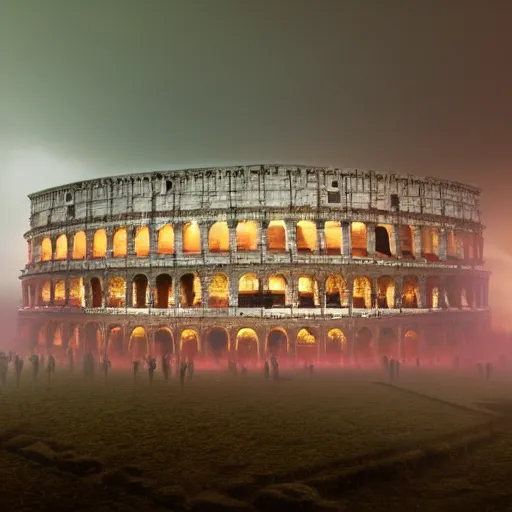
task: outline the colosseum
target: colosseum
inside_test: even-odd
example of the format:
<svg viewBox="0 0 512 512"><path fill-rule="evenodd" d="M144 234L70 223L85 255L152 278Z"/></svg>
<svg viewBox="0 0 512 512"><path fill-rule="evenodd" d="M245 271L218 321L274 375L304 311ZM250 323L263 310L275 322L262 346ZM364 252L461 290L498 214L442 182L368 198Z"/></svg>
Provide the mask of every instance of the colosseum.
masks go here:
<svg viewBox="0 0 512 512"><path fill-rule="evenodd" d="M97 357L131 360L149 354L173 353L177 357L195 358L199 362L229 358L257 363L273 353L284 361L317 361L335 364L372 362L386 354L407 361L472 353L484 344L489 331L488 274L483 267L483 229L479 208L480 191L472 186L436 179L360 170L288 165L253 165L134 174L91 180L45 190L29 196L31 203L30 230L24 235L28 243L28 261L21 274L22 302L19 311L19 342L25 351L94 353Z"/></svg>

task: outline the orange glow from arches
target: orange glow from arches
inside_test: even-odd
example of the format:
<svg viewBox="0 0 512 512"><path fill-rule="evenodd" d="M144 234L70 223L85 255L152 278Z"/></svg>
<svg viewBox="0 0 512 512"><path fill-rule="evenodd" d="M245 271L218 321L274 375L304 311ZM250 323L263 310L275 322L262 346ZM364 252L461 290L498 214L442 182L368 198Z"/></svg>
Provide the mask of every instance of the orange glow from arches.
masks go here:
<svg viewBox="0 0 512 512"><path fill-rule="evenodd" d="M340 329L334 328L329 331L327 335L327 339L328 343L330 343L335 344L340 346L343 352L346 348L347 342L346 338L344 334Z"/></svg>
<svg viewBox="0 0 512 512"><path fill-rule="evenodd" d="M172 225L168 224L160 229L158 233L158 246L157 250L158 254L174 254L174 229Z"/></svg>
<svg viewBox="0 0 512 512"><path fill-rule="evenodd" d="M150 235L148 226L143 226L136 229L135 244L135 250L136 256L141 257L145 257L149 255L150 251Z"/></svg>
<svg viewBox="0 0 512 512"><path fill-rule="evenodd" d="M186 329L182 331L180 342L180 350L183 351L185 345L193 345L186 348L189 349L185 352L192 352L194 356L196 351L200 349L200 344L199 337L196 331L192 329Z"/></svg>
<svg viewBox="0 0 512 512"><path fill-rule="evenodd" d="M336 221L326 221L324 229L325 229L325 237L326 249L328 254L341 254L342 250L342 230L341 223Z"/></svg>
<svg viewBox="0 0 512 512"><path fill-rule="evenodd" d="M241 344L247 345L256 344L256 351L257 353L257 348L259 344L259 340L257 334L253 329L249 328L243 328L238 331L236 338L236 342L235 340L236 348L237 352Z"/></svg>
<svg viewBox="0 0 512 512"><path fill-rule="evenodd" d="M299 221L296 226L296 246L298 252L314 252L317 248L317 231L316 224L311 221Z"/></svg>
<svg viewBox="0 0 512 512"><path fill-rule="evenodd" d="M125 257L127 254L127 232L126 228L118 228L114 234L113 241L113 257Z"/></svg>
<svg viewBox="0 0 512 512"><path fill-rule="evenodd" d="M267 230L267 248L271 251L282 252L286 252L286 226L284 221L280 220L273 220L269 222Z"/></svg>
<svg viewBox="0 0 512 512"><path fill-rule="evenodd" d="M298 332L296 341L297 345L312 345L316 344L316 339L312 333L307 329L303 328Z"/></svg>
<svg viewBox="0 0 512 512"><path fill-rule="evenodd" d="M352 251L352 255L358 257L365 257L368 255L367 248L367 232L366 225L361 222L352 222L351 227L351 235Z"/></svg>
<svg viewBox="0 0 512 512"><path fill-rule="evenodd" d="M208 237L209 251L213 253L225 252L229 252L229 231L228 226L226 221L220 221L213 224L210 229Z"/></svg>
<svg viewBox="0 0 512 512"><path fill-rule="evenodd" d="M287 285L286 280L283 276L279 275L274 275L269 277L268 284L268 288L270 292L275 293L285 293Z"/></svg>
<svg viewBox="0 0 512 512"><path fill-rule="evenodd" d="M229 285L227 276L223 274L215 274L212 279L209 286L209 307L228 307L229 297Z"/></svg>
<svg viewBox="0 0 512 512"><path fill-rule="evenodd" d="M106 257L107 249L107 238L105 229L100 229L95 232L93 240L93 258L102 258Z"/></svg>
<svg viewBox="0 0 512 512"><path fill-rule="evenodd" d="M68 250L68 243L67 236L63 234L58 237L56 241L55 260L64 260L67 258Z"/></svg>
<svg viewBox="0 0 512 512"><path fill-rule="evenodd" d="M41 301L43 305L49 305L51 301L51 283L48 279L47 281L44 281L44 282L41 289Z"/></svg>
<svg viewBox="0 0 512 512"><path fill-rule="evenodd" d="M66 292L65 281L63 280L59 280L55 282L54 289L54 305L57 306L61 306L65 304L65 302L66 296L65 298Z"/></svg>
<svg viewBox="0 0 512 512"><path fill-rule="evenodd" d="M183 227L183 254L196 254L201 253L201 248L200 229L198 223L195 221L188 223Z"/></svg>
<svg viewBox="0 0 512 512"><path fill-rule="evenodd" d="M369 278L364 276L358 276L354 278L353 287L353 302L355 308L364 308L371 309L371 299L372 289L371 282Z"/></svg>
<svg viewBox="0 0 512 512"><path fill-rule="evenodd" d="M256 251L258 247L258 225L255 221L249 220L238 222L236 229L237 251L243 252L244 251Z"/></svg>
<svg viewBox="0 0 512 512"><path fill-rule="evenodd" d="M69 305L73 307L83 307L84 304L83 282L82 278L74 278L70 280L69 295Z"/></svg>
<svg viewBox="0 0 512 512"><path fill-rule="evenodd" d="M47 237L42 240L41 245L41 251L40 260L43 261L50 261L52 258L52 243L50 238Z"/></svg>
<svg viewBox="0 0 512 512"><path fill-rule="evenodd" d="M240 278L239 283L239 293L254 293L259 291L259 281L258 277L254 274L246 274Z"/></svg>
<svg viewBox="0 0 512 512"><path fill-rule="evenodd" d="M73 249L72 258L75 260L84 259L86 256L86 235L84 231L81 231L74 234L73 241Z"/></svg>
<svg viewBox="0 0 512 512"><path fill-rule="evenodd" d="M126 288L126 284L124 279L120 277L113 277L109 279L108 292L108 307L121 308L125 306Z"/></svg>

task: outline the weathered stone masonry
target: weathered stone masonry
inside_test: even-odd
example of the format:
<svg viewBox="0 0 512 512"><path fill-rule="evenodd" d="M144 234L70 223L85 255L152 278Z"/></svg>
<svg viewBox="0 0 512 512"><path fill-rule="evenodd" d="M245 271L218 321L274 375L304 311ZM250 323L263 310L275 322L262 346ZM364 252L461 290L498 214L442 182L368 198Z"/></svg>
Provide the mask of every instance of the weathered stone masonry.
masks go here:
<svg viewBox="0 0 512 512"><path fill-rule="evenodd" d="M87 181L31 194L31 229L25 236L28 243L28 262L22 274L23 304L19 311L20 338L27 348L66 349L131 356L137 353L171 351L193 357L223 357L229 350L242 358L261 359L269 352L301 359L372 359L383 354L411 357L461 351L483 342L489 326L488 295L489 274L483 269L483 227L480 220L479 191L471 186L434 179L365 171L293 166L260 165L139 174Z"/></svg>

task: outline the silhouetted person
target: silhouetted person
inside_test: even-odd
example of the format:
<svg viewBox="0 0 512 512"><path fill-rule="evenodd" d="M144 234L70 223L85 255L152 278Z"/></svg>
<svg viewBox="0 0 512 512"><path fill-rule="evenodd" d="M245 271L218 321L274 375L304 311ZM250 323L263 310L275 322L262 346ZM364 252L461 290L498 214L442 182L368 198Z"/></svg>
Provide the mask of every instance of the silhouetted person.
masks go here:
<svg viewBox="0 0 512 512"><path fill-rule="evenodd" d="M162 363L161 361L164 380L166 382L168 382L169 377L171 368L171 363L169 354L165 354L162 358Z"/></svg>
<svg viewBox="0 0 512 512"><path fill-rule="evenodd" d="M151 387L153 383L154 373L155 371L157 366L155 358L148 358L147 363L149 382L149 383Z"/></svg>
<svg viewBox="0 0 512 512"><path fill-rule="evenodd" d="M102 367L104 375L105 382L107 382L108 377L108 373L111 368L111 362L110 360L106 355L103 359L102 363Z"/></svg>
<svg viewBox="0 0 512 512"><path fill-rule="evenodd" d="M279 378L279 365L276 357L274 356L271 357L272 375L273 379L276 380Z"/></svg>
<svg viewBox="0 0 512 512"><path fill-rule="evenodd" d="M191 380L193 376L194 372L194 363L192 360L187 363L188 376L188 380Z"/></svg>
<svg viewBox="0 0 512 512"><path fill-rule="evenodd" d="M264 375L266 380L269 380L270 376L270 369L268 361L265 361L264 366Z"/></svg>
<svg viewBox="0 0 512 512"><path fill-rule="evenodd" d="M187 363L184 361L182 361L180 367L179 371L180 379L180 383L181 389L183 389L186 375L188 367Z"/></svg>
<svg viewBox="0 0 512 512"><path fill-rule="evenodd" d="M0 352L0 381L3 389L4 387L5 389L6 384L9 361L8 357L4 352Z"/></svg>
<svg viewBox="0 0 512 512"><path fill-rule="evenodd" d="M19 386L20 382L21 373L23 368L23 359L17 355L16 354L14 362L16 377L16 385Z"/></svg>
<svg viewBox="0 0 512 512"><path fill-rule="evenodd" d="M38 355L37 354L33 354L30 358L31 364L32 362L33 374L33 379L36 380L38 376L40 363L40 359Z"/></svg>
<svg viewBox="0 0 512 512"><path fill-rule="evenodd" d="M132 364L133 370L133 379L135 383L137 375L140 366L140 362L139 360L135 360Z"/></svg>
<svg viewBox="0 0 512 512"><path fill-rule="evenodd" d="M50 355L48 359L46 370L48 375L48 381L50 382L52 377L55 372L56 363L55 359L53 355Z"/></svg>

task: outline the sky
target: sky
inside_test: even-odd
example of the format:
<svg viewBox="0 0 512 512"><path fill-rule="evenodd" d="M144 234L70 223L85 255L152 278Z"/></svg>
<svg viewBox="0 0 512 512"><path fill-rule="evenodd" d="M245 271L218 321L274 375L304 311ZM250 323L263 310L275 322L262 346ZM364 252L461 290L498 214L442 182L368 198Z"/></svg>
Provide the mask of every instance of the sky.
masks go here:
<svg viewBox="0 0 512 512"><path fill-rule="evenodd" d="M505 0L227 0L0 0L0 227L4 235L0 269L0 295L4 324L12 325L12 311L20 299L19 272L26 262L26 247L22 234L28 230L29 206L27 194L51 186L108 175L185 167L253 163L297 163L371 169L433 176L471 183L483 189L482 209L486 232L486 267L492 271L491 300L496 324L508 326L509 308L512 303L512 233L507 224L512 215L510 164L512 160L512 30L512 2Z"/></svg>

